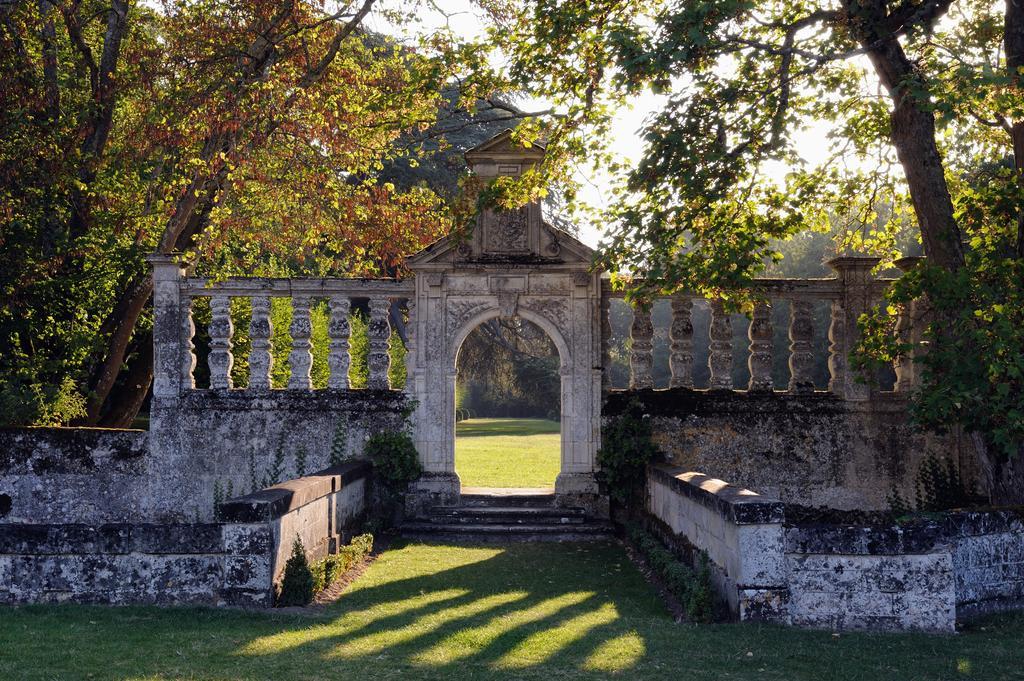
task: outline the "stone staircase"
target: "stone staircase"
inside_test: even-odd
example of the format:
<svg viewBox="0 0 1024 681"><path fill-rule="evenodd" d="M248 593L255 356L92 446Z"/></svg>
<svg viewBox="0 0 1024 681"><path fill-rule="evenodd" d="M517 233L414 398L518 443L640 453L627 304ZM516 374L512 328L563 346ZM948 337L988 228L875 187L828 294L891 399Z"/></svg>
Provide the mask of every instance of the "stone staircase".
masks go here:
<svg viewBox="0 0 1024 681"><path fill-rule="evenodd" d="M491 492L463 492L458 506L435 506L421 518L408 521L400 527L402 537L425 540L481 542L534 541L577 541L611 537L612 527L610 523L588 518L582 508L563 508L555 505L555 494L548 492L534 492L523 490L516 494L495 490Z"/></svg>

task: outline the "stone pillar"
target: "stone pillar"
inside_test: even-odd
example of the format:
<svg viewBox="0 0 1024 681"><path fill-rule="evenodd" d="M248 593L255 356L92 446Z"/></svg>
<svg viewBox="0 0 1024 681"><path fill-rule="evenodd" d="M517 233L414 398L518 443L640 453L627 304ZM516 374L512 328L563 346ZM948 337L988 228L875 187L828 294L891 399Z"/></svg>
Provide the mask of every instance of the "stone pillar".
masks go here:
<svg viewBox="0 0 1024 681"><path fill-rule="evenodd" d="M732 328L730 316L725 310L722 300L714 300L709 302L711 307L710 336L710 349L708 361L710 372L710 389L732 390L733 386L731 373L732 367Z"/></svg>
<svg viewBox="0 0 1024 681"><path fill-rule="evenodd" d="M375 296L369 300L370 316L368 323L368 389L389 389L389 384L390 354L389 355L391 330L389 315L391 301L386 297Z"/></svg>
<svg viewBox="0 0 1024 681"><path fill-rule="evenodd" d="M611 390L611 355L610 351L612 336L610 316L611 296L607 295L602 292L600 304L600 338L602 378L601 377L602 390Z"/></svg>
<svg viewBox="0 0 1024 681"><path fill-rule="evenodd" d="M772 344L774 332L771 320L771 313L772 307L770 301L756 302L748 331L748 337L750 341L748 363L750 377L748 388L749 392L769 392L773 391L772 366Z"/></svg>
<svg viewBox="0 0 1024 681"><path fill-rule="evenodd" d="M841 289L838 305L833 306L835 333L829 333L835 339L829 349L834 354L841 354L843 358L841 363L836 361L835 367L848 365L846 359L859 338L858 317L870 309L875 300L873 288L874 280L871 271L880 262L880 258L861 256L844 256L831 259L827 263L837 274ZM869 385L857 381L848 372L842 384L845 400L864 401L870 399L871 389ZM835 318L841 314L842 322Z"/></svg>
<svg viewBox="0 0 1024 681"><path fill-rule="evenodd" d="M177 399L185 382L183 374L185 364L182 353L185 323L182 317L185 297L181 296L181 284L185 271L172 256L152 255L147 259L153 268L153 297L154 313L153 332L154 356L153 394L156 399Z"/></svg>
<svg viewBox="0 0 1024 681"><path fill-rule="evenodd" d="M653 384L652 372L653 360L653 327L650 309L633 304L633 319L631 327L631 336L632 344L630 356L630 388L634 390L651 388Z"/></svg>
<svg viewBox="0 0 1024 681"><path fill-rule="evenodd" d="M670 387L675 388L679 387L692 388L693 384L692 372L693 368L692 340L693 336L692 311L692 300L685 296L674 296L671 300L670 355Z"/></svg>
<svg viewBox="0 0 1024 681"><path fill-rule="evenodd" d="M350 342L351 326L349 317L351 305L350 298L344 296L332 296L329 301L330 317L328 328L329 341L328 360L329 373L328 387L335 389L348 389L350 385L349 381L350 359Z"/></svg>
<svg viewBox="0 0 1024 681"><path fill-rule="evenodd" d="M406 326L407 344L405 356L406 373L405 392L411 396L415 396L415 383L414 378L417 372L417 361L416 340L417 336L416 323L416 303L415 296L408 298L407 303L408 322Z"/></svg>
<svg viewBox="0 0 1024 681"><path fill-rule="evenodd" d="M306 295L297 295L292 298L293 313L289 330L293 340L289 360L291 371L287 388L308 390L312 388L311 370L312 364L312 354L310 308L310 297Z"/></svg>
<svg viewBox="0 0 1024 681"><path fill-rule="evenodd" d="M789 359L790 379L788 388L791 393L812 393L815 388L813 377L814 358L812 350L813 330L813 305L811 300L795 299L790 301L790 320L788 333L790 341L790 355Z"/></svg>
<svg viewBox="0 0 1024 681"><path fill-rule="evenodd" d="M271 301L269 296L251 296L251 318L249 328L251 347L249 358L249 390L269 390L271 386L271 373L273 362L273 358L271 350L272 324L270 316L271 308Z"/></svg>

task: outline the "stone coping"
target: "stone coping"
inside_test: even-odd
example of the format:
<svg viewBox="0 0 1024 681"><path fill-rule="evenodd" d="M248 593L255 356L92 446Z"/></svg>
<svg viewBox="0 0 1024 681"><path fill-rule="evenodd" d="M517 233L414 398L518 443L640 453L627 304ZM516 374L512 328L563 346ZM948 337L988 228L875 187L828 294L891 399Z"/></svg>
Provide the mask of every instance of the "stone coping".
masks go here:
<svg viewBox="0 0 1024 681"><path fill-rule="evenodd" d="M649 465L649 474L652 478L669 486L675 491L715 511L738 525L782 523L784 518L784 505L780 502L747 489L735 486L728 483L697 472L687 471L683 468L662 463Z"/></svg>
<svg viewBox="0 0 1024 681"><path fill-rule="evenodd" d="M122 555L131 553L176 555L191 554L223 554L222 527L220 523L185 523L163 524L150 523L66 524L12 524L0 524L0 555L53 555L86 554Z"/></svg>
<svg viewBox="0 0 1024 681"><path fill-rule="evenodd" d="M365 460L354 460L327 468L317 473L275 485L250 494L230 499L219 505L220 518L226 522L266 522L280 517L311 502L341 490L345 486L369 476L372 471L372 464Z"/></svg>
<svg viewBox="0 0 1024 681"><path fill-rule="evenodd" d="M945 548L957 539L1005 533L1019 533L1024 542L1024 510L994 510L990 511L951 511L928 517L913 518L901 523L894 522L874 525L852 524L806 523L787 527L785 531L785 549L787 553L845 555L889 555L930 553Z"/></svg>

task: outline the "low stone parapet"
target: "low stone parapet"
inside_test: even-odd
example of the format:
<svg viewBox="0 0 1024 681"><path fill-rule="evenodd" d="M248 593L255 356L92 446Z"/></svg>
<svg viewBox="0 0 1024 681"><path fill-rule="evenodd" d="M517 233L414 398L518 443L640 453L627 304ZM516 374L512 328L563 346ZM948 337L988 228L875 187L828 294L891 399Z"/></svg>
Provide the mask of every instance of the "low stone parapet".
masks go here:
<svg viewBox="0 0 1024 681"><path fill-rule="evenodd" d="M898 522L883 513L854 514L786 505L719 480L663 464L649 466L647 511L670 533L674 542L705 552L711 562L715 587L736 618L834 629L913 630L953 633L958 619L985 612L1024 605L1024 516L1017 511L955 512Z"/></svg>
<svg viewBox="0 0 1024 681"><path fill-rule="evenodd" d="M204 604L267 607L273 604L274 586L279 579L295 538L300 537L311 560L336 551L364 513L371 467L368 462L354 461L225 502L221 507L222 523L86 523L48 524L0 523L0 603Z"/></svg>

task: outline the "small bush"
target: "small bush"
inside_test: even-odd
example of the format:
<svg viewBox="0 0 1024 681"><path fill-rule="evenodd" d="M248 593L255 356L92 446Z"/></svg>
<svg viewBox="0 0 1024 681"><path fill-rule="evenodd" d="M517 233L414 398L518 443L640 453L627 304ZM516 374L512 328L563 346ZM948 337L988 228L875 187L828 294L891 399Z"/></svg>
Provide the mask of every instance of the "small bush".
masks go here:
<svg viewBox="0 0 1024 681"><path fill-rule="evenodd" d="M710 563L706 553L700 552L700 564L697 569L693 569L677 559L656 537L637 525L630 525L627 530L628 537L654 572L658 574L668 589L679 601L691 622L711 622L714 615L714 594L711 582Z"/></svg>
<svg viewBox="0 0 1024 681"><path fill-rule="evenodd" d="M314 596L330 586L364 557L370 554L373 548L373 534L363 534L353 538L349 545L342 547L338 553L327 557L313 564L310 568L313 579Z"/></svg>
<svg viewBox="0 0 1024 681"><path fill-rule="evenodd" d="M381 432L373 435L367 440L364 450L364 455L373 462L377 475L393 490L399 490L405 485L420 476L422 469L416 449L410 436L401 432Z"/></svg>
<svg viewBox="0 0 1024 681"><path fill-rule="evenodd" d="M278 607L295 606L305 606L311 602L315 594L315 577L309 565L301 539L297 537L293 544L292 554L286 563L277 601Z"/></svg>
<svg viewBox="0 0 1024 681"><path fill-rule="evenodd" d="M601 469L601 475L607 484L610 497L627 506L634 505L644 485L646 465L657 458L659 453L651 438L652 431L649 417L643 413L641 405L634 401L628 405L625 411L612 419L602 432L602 446L597 455L597 459Z"/></svg>

